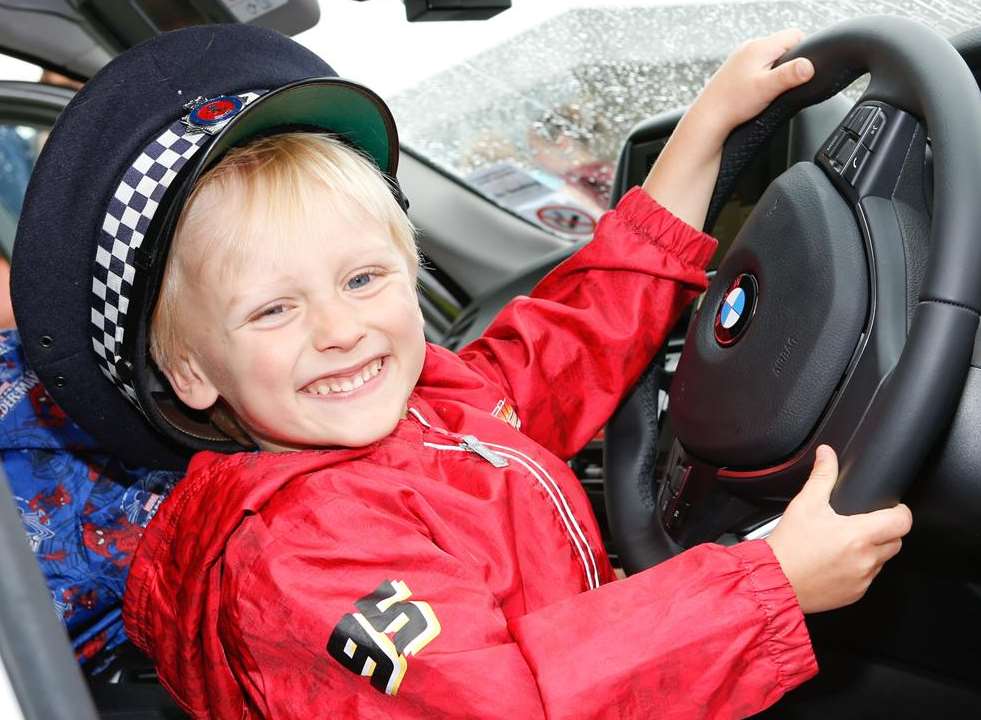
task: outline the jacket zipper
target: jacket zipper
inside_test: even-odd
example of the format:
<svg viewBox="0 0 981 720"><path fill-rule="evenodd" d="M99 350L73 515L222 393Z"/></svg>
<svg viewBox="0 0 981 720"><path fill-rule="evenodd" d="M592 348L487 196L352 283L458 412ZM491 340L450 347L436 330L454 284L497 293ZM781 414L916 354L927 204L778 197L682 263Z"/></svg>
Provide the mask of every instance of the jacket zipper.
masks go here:
<svg viewBox="0 0 981 720"><path fill-rule="evenodd" d="M492 451L483 444L475 437L471 435L460 436L460 442L456 445L446 445L427 442L423 442L423 446L441 450L459 450L469 452L478 456L496 468L503 468L509 465L508 460L501 455Z"/></svg>
<svg viewBox="0 0 981 720"><path fill-rule="evenodd" d="M465 452L476 455L496 468L503 468L510 465L505 457L488 449L477 441L471 436L471 441L462 441L458 444L454 445L441 444L424 441L423 446L438 450L449 451L458 451Z"/></svg>
<svg viewBox="0 0 981 720"><path fill-rule="evenodd" d="M507 459L492 451L478 440L477 438L471 435L463 435L461 438L461 446L470 451L476 454L497 468L507 467L508 463Z"/></svg>
<svg viewBox="0 0 981 720"><path fill-rule="evenodd" d="M445 436L459 441L458 445L443 445L424 441L424 446L440 450L465 451L476 455L498 468L507 467L509 458L523 466L536 480L549 497L565 528L568 536L582 563L588 589L594 589L599 587L598 567L592 549L557 483L542 465L529 456L515 449L496 443L485 443L471 435L460 436L443 429L434 427L414 408L409 408L409 412L425 427Z"/></svg>

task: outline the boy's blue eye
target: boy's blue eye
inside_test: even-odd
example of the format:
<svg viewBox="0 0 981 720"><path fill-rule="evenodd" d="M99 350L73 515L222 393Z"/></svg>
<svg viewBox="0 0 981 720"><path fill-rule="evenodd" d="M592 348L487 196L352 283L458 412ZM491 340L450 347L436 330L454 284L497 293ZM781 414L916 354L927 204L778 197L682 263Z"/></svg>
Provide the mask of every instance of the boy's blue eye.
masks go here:
<svg viewBox="0 0 981 720"><path fill-rule="evenodd" d="M280 315L287 311L286 305L282 304L277 304L261 310L254 316L253 320L260 320L269 317Z"/></svg>
<svg viewBox="0 0 981 720"><path fill-rule="evenodd" d="M369 273L360 273L353 277L348 281L347 285L349 289L357 290L367 285L371 280L373 276Z"/></svg>

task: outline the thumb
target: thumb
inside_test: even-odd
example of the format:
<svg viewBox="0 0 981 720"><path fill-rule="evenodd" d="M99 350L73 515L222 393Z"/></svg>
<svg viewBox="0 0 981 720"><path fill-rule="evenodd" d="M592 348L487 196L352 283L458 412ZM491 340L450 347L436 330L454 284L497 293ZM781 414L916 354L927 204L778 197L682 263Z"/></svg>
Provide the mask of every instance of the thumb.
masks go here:
<svg viewBox="0 0 981 720"><path fill-rule="evenodd" d="M828 502L838 476L838 463L835 451L829 445L821 445L817 448L815 461L812 471L801 493L814 497L824 502Z"/></svg>
<svg viewBox="0 0 981 720"><path fill-rule="evenodd" d="M808 58L798 58L781 64L770 72L776 94L780 94L792 88L809 81L814 76L814 66Z"/></svg>

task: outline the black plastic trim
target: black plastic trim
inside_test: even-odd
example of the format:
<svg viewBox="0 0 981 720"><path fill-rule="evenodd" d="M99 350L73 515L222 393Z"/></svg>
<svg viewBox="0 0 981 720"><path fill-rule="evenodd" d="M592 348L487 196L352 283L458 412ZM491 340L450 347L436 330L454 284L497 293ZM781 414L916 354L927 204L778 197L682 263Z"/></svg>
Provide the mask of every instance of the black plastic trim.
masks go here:
<svg viewBox="0 0 981 720"><path fill-rule="evenodd" d="M836 511L843 514L854 514L890 507L898 503L913 481L915 471L950 423L963 389L968 367L962 360L971 356L978 327L978 312L954 305L928 301L916 307L905 349L895 369L880 389L843 454L843 463L831 502ZM874 483L863 481L876 478ZM916 432L910 432L911 423Z"/></svg>

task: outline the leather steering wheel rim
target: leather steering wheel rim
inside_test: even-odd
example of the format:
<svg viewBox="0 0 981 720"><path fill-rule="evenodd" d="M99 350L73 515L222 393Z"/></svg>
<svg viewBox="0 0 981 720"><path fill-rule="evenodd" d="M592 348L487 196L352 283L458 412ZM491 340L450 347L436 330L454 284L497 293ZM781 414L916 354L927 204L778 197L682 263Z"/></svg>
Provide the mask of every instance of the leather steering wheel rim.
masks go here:
<svg viewBox="0 0 981 720"><path fill-rule="evenodd" d="M849 514L893 506L908 488L914 474L954 413L970 362L981 303L981 245L972 237L981 223L981 206L972 195L981 184L981 163L962 148L981 148L981 94L972 74L954 47L942 36L914 22L894 17L870 17L846 21L807 38L801 45L778 62L808 56L817 70L810 83L782 95L756 118L734 130L727 141L706 224L710 228L733 188L737 177L779 127L801 109L831 97L867 71L872 76L864 99L886 102L924 120L933 140L934 196L930 235L932 248L902 354L855 424L855 430L841 455L841 473L831 501L837 511ZM650 368L635 392L627 398L607 428L606 500L612 535L627 572L635 572L670 557L681 549L667 534L654 505L650 474L654 451L650 417L643 418L658 373Z"/></svg>

